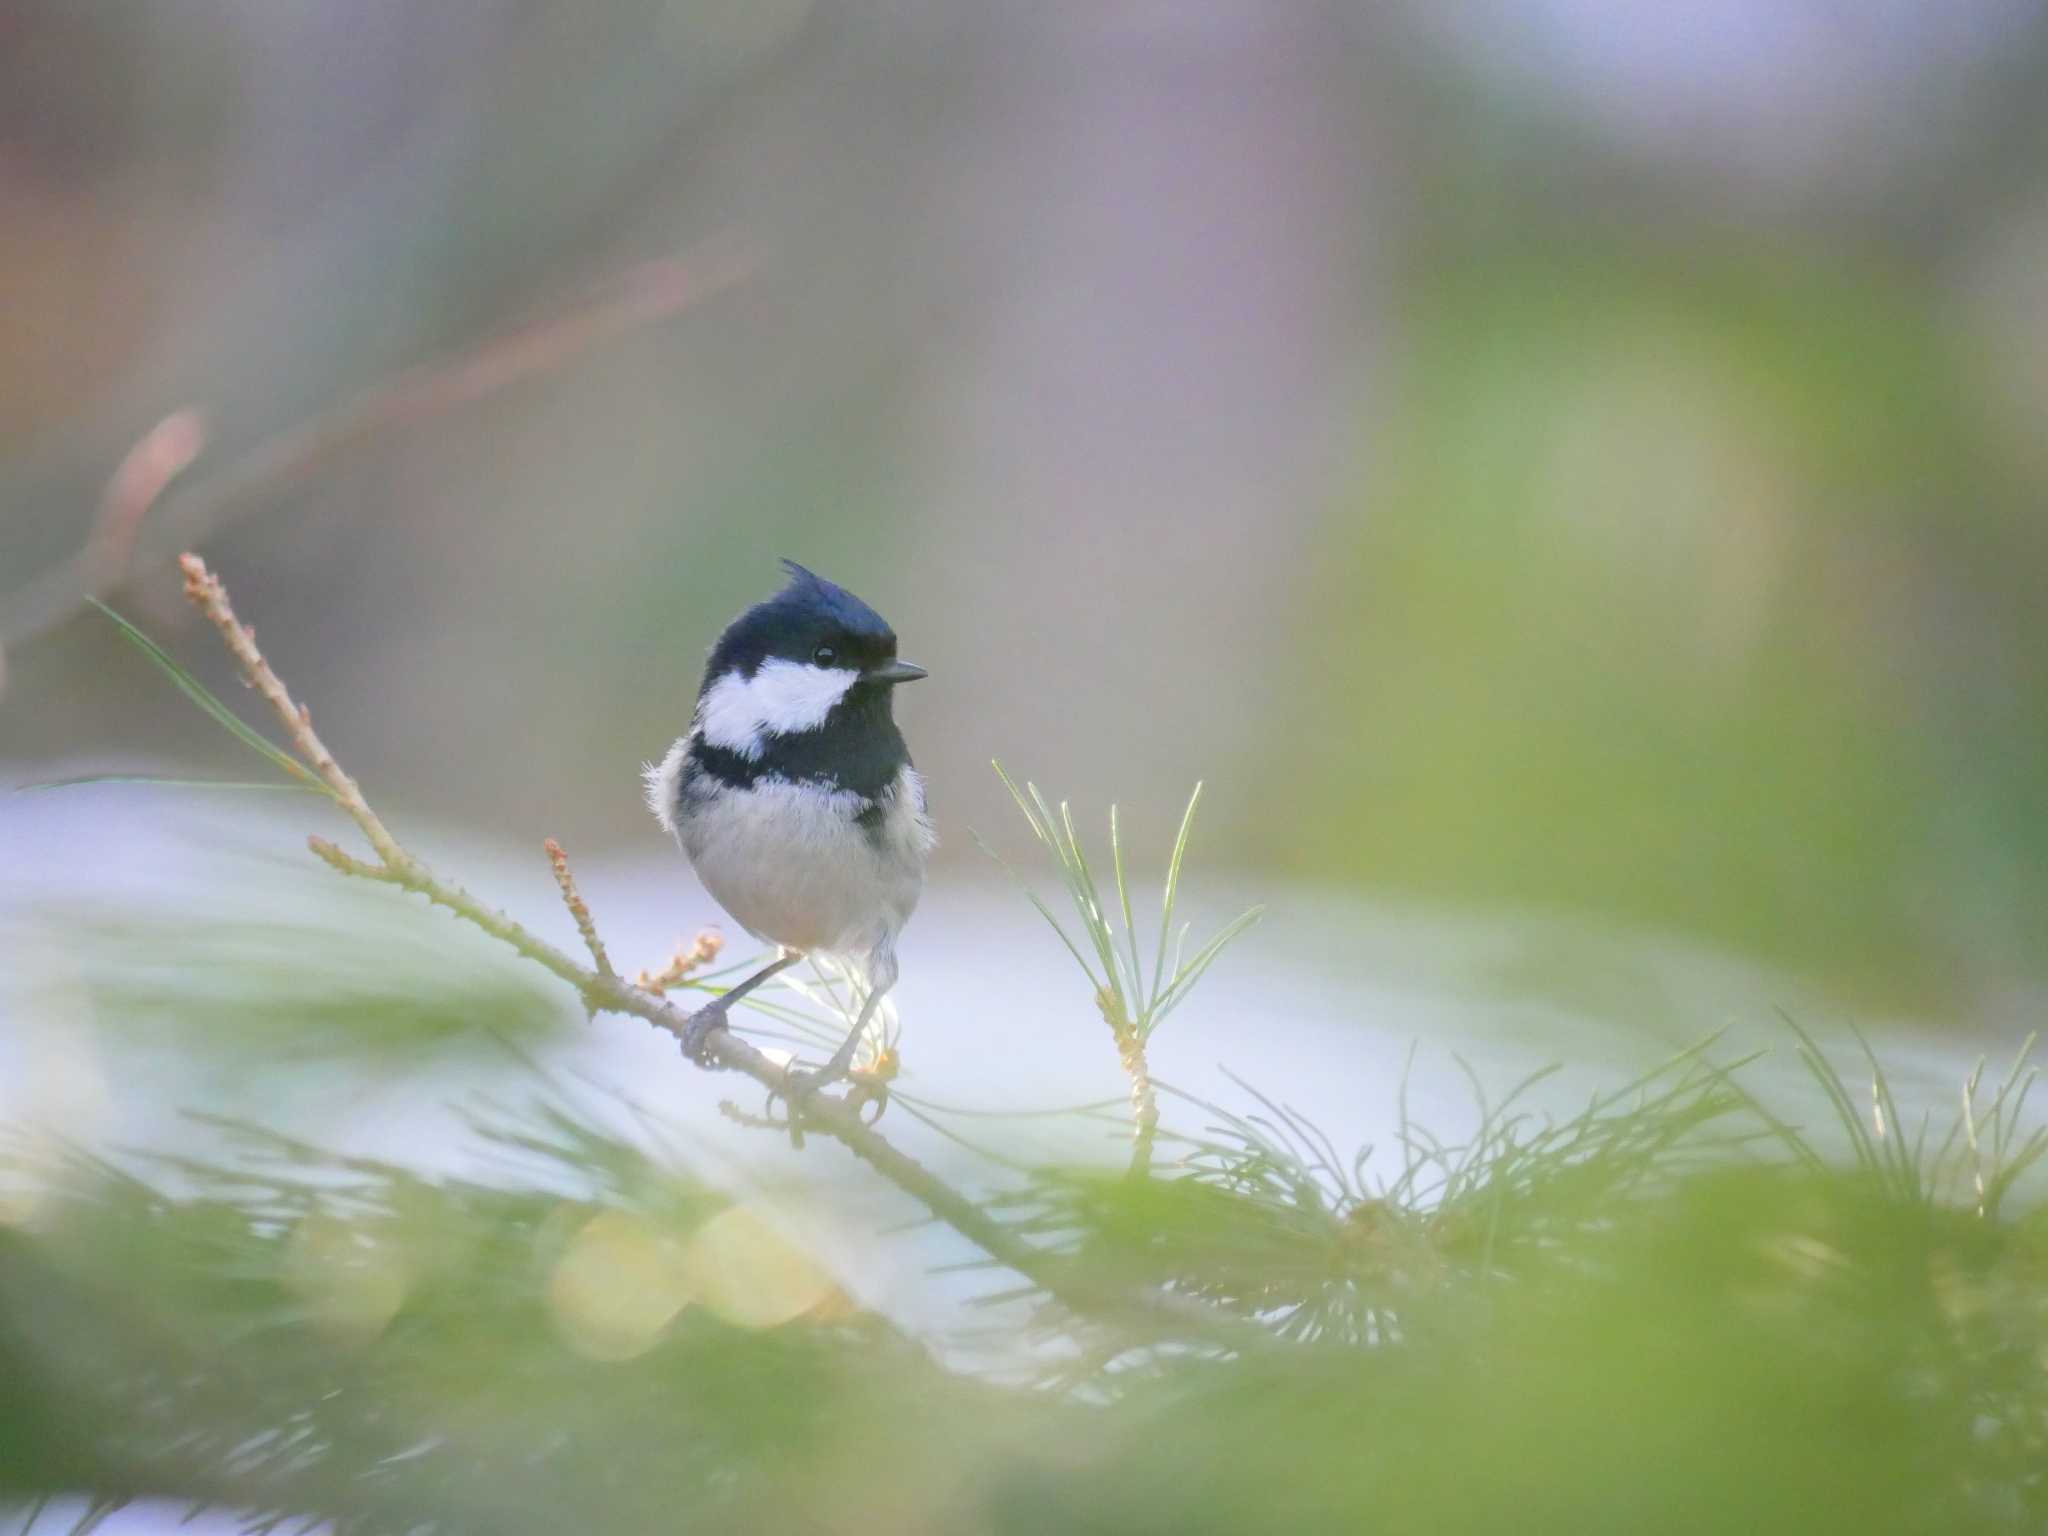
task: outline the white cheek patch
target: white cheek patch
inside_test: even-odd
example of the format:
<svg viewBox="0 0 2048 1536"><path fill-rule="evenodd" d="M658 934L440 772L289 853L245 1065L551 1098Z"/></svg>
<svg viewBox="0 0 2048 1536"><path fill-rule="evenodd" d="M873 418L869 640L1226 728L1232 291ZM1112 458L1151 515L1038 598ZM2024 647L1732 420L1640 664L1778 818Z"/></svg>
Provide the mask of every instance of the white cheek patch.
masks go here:
<svg viewBox="0 0 2048 1536"><path fill-rule="evenodd" d="M704 740L753 761L760 756L766 736L794 734L818 727L858 680L858 674L848 669L823 667L780 659L764 662L750 678L734 672L719 678L701 699L697 719Z"/></svg>

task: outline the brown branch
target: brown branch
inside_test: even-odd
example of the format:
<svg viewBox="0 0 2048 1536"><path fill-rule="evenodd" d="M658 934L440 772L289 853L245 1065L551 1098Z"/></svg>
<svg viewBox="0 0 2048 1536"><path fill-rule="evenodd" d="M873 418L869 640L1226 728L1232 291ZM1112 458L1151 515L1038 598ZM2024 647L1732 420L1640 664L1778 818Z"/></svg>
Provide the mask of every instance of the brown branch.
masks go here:
<svg viewBox="0 0 2048 1536"><path fill-rule="evenodd" d="M688 948L678 943L670 959L657 971L642 969L633 978L634 986L660 995L678 985L695 972L715 960L723 948L723 936L714 928L707 928L700 931Z"/></svg>
<svg viewBox="0 0 2048 1536"><path fill-rule="evenodd" d="M203 417L187 408L170 414L150 429L125 455L104 491L89 539L81 558L90 591L108 592L125 578L144 519L168 487L203 451L207 435Z"/></svg>
<svg viewBox="0 0 2048 1536"><path fill-rule="evenodd" d="M220 472L167 501L155 519L165 544L190 543L265 500L341 453L385 430L455 410L556 367L595 346L675 317L750 275L754 256L736 236L707 240L684 257L641 263L606 285L586 302L403 372L259 444ZM161 423L131 451L107 496L111 502L119 491L123 512L113 519L103 510L89 543L77 556L36 578L0 602L0 647L19 645L53 628L76 610L86 596L107 597L128 573L145 515L204 443L195 413L181 410ZM131 463L144 449L163 458L155 465L135 466L135 485L123 484ZM179 434L194 433L184 460L166 474L162 466L175 461ZM158 481L145 497L136 493L153 477Z"/></svg>
<svg viewBox="0 0 2048 1536"><path fill-rule="evenodd" d="M307 840L310 851L340 873L368 879L397 883L383 867L358 860L330 840L312 834Z"/></svg>
<svg viewBox="0 0 2048 1536"><path fill-rule="evenodd" d="M129 449L104 488L86 545L76 558L57 573L68 585L75 580L88 594L103 595L119 585L128 573L143 522L169 485L189 466L203 448L207 434L203 420L196 411L180 410L159 421ZM5 638L0 638L0 693L6 688ZM65 613L76 603L76 595L64 600ZM36 592L29 591L31 609Z"/></svg>
<svg viewBox="0 0 2048 1536"><path fill-rule="evenodd" d="M311 852L340 872L393 885L446 908L574 987L591 1009L636 1016L683 1041L691 1015L665 998L630 984L607 969L588 969L508 916L487 906L460 885L444 879L399 844L313 729L309 710L295 702L255 645L254 632L237 620L223 585L194 553L180 558L187 596L218 630L251 685L266 699L295 749L315 771L376 851L377 863L358 859L322 837L309 838ZM817 1091L802 1101L803 1127L830 1137L983 1250L1080 1314L1107 1317L1154 1332L1187 1332L1239 1349L1268 1347L1274 1340L1260 1328L1201 1302L1154 1289L1134 1293L1090 1284L1072 1263L1025 1240L871 1127L860 1114L873 1089L858 1085L845 1094ZM790 1071L728 1029L718 1029L702 1042L707 1064L741 1072L788 1103Z"/></svg>
<svg viewBox="0 0 2048 1536"><path fill-rule="evenodd" d="M616 974L596 928L590 910L578 890L564 850L556 840L551 837L544 840L544 846L565 905L571 915L600 975L613 978Z"/></svg>
<svg viewBox="0 0 2048 1536"><path fill-rule="evenodd" d="M181 555L179 564L185 578L185 594L215 626L240 667L245 681L269 703L300 756L327 786L341 806L362 829L390 875L400 875L412 861L370 807L353 779L343 770L315 731L308 708L295 702L256 645L255 631L237 620L223 584L195 553Z"/></svg>

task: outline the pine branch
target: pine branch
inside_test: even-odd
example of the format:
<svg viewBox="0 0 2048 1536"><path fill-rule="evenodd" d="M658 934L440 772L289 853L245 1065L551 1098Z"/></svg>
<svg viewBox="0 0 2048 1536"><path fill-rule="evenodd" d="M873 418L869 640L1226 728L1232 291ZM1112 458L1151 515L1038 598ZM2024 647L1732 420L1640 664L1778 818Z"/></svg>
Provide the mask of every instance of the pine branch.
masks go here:
<svg viewBox="0 0 2048 1536"><path fill-rule="evenodd" d="M668 999L623 980L609 965L559 849L550 845L558 880L599 965L588 968L430 867L398 841L315 730L309 709L295 700L257 646L254 630L238 620L223 584L195 553L180 558L186 594L218 631L249 684L270 706L296 754L310 767L367 839L377 857L366 861L317 836L308 839L310 851L341 873L389 884L425 897L499 940L575 988L589 1009L636 1016L682 1041L691 1016ZM1266 1331L1204 1304L1153 1289L1113 1294L1085 1284L1071 1263L1028 1242L876 1131L860 1114L873 1092L858 1084L846 1093L814 1092L792 1111L792 1121L830 1137L995 1259L1081 1314L1110 1318L1155 1332L1189 1332L1237 1349L1271 1345ZM712 1030L703 1043L707 1064L743 1073L789 1104L790 1070L731 1031Z"/></svg>
<svg viewBox="0 0 2048 1536"><path fill-rule="evenodd" d="M548 856L565 905L574 921L600 975L614 977L616 973L594 924L592 915L575 882L565 851L555 839L551 837L544 840L544 848Z"/></svg>
<svg viewBox="0 0 2048 1536"><path fill-rule="evenodd" d="M1149 1178L1161 1118L1146 1048L1153 1031L1184 998L1222 949L1261 916L1263 908L1248 909L1202 945L1191 962L1181 961L1188 927L1173 928L1179 881L1202 785L1198 781L1183 813L1163 889L1155 955L1149 976L1141 955L1117 806L1109 808L1109 837L1115 892L1124 930L1121 942L1076 828L1070 804L1061 800L1057 813L1036 785L1027 779L1021 788L998 762L991 764L1058 870L1092 958L1011 865L985 844L981 846L1007 871L1054 930L1091 983L1094 1001L1109 1030L1129 1086L1133 1142L1127 1177L1136 1182Z"/></svg>
<svg viewBox="0 0 2048 1536"><path fill-rule="evenodd" d="M669 960L658 970L641 969L632 980L637 987L658 994L679 985L694 973L715 960L723 948L723 936L713 927L699 932L689 946L677 945Z"/></svg>

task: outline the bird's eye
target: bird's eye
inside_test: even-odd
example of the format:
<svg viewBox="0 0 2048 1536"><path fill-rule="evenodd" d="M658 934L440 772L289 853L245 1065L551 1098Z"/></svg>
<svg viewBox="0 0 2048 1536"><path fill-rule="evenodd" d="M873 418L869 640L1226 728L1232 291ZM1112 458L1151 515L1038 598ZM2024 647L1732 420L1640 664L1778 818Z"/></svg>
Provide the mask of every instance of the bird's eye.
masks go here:
<svg viewBox="0 0 2048 1536"><path fill-rule="evenodd" d="M813 661L820 665L831 665L837 656L833 646L825 645L817 648L814 652Z"/></svg>

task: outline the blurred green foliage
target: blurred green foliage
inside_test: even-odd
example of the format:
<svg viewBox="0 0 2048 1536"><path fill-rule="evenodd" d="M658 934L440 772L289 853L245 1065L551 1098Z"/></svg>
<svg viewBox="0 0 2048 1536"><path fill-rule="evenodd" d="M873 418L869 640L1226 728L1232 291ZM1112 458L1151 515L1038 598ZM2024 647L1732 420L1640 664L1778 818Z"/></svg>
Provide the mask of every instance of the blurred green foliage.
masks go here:
<svg viewBox="0 0 2048 1536"><path fill-rule="evenodd" d="M2041 1208L1974 1211L1861 1167L1741 1153L1744 1098L1725 1073L1691 1060L1556 1126L1498 1106L1469 1147L1443 1148L1413 1127L1401 1177L1370 1193L1326 1163L1321 1134L1257 1103L1191 1140L1163 1179L1043 1170L1007 1209L1022 1231L1068 1255L1069 1297L1159 1283L1271 1330L1271 1348L1219 1344L1195 1315L1163 1335L1051 1306L1038 1312L1031 1378L1011 1386L940 1366L924 1347L826 1288L789 1289L803 1255L772 1237L725 1249L712 1281L683 1257L726 1205L661 1152L588 1127L545 1097L472 1123L505 1171L494 1184L439 1179L226 1123L216 1159L137 1168L25 1149L7 1165L19 1217L0 1234L0 1497L149 1497L241 1510L257 1529L321 1519L340 1532L674 1528L878 1531L1589 1530L2023 1532L2048 1520L2048 1230ZM796 1297L767 1315L720 1302L719 1285Z"/></svg>
<svg viewBox="0 0 2048 1536"><path fill-rule="evenodd" d="M1392 424L1370 440L1381 462L1332 533L1346 552L1325 569L1303 638L1315 657L1296 730L1321 748L1298 759L1305 791L1332 812L1297 825L1297 866L1457 897L1567 904L1712 934L1745 950L1813 967L1887 1005L1948 995L1957 969L1993 954L2043 953L2048 849L2048 717L2025 702L2030 657L2048 652L2048 612L2035 601L2048 533L1982 436L1965 365L1931 323L1932 298L1905 281L1714 251L1631 251L1595 238L1456 263L1430 280L1409 321L1409 359Z"/></svg>

